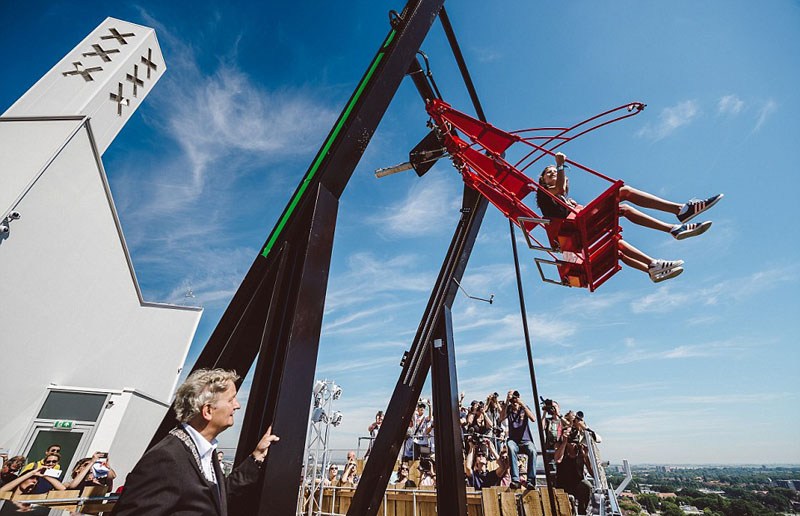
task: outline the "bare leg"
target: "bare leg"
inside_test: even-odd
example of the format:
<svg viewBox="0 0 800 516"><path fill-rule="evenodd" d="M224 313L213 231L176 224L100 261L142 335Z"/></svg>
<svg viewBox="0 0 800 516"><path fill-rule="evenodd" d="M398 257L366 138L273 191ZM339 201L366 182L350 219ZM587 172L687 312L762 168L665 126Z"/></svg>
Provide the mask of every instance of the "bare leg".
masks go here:
<svg viewBox="0 0 800 516"><path fill-rule="evenodd" d="M653 262L653 259L635 247L623 240L619 240L618 245L620 254L620 258L626 265L644 272L648 273L649 264Z"/></svg>
<svg viewBox="0 0 800 516"><path fill-rule="evenodd" d="M670 224L661 221L636 209L630 205L622 204L619 207L619 211L620 215L626 218L635 224L665 232L670 232L674 226Z"/></svg>
<svg viewBox="0 0 800 516"><path fill-rule="evenodd" d="M646 192L636 189L626 185L620 189L620 199L623 201L628 201L638 206L657 210L677 215L683 205L662 199Z"/></svg>

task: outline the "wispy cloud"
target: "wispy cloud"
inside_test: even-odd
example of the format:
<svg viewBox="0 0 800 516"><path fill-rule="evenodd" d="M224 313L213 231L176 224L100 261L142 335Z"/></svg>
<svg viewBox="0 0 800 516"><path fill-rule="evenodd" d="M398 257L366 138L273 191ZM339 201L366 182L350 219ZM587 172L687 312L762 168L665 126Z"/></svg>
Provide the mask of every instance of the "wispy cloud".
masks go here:
<svg viewBox="0 0 800 516"><path fill-rule="evenodd" d="M778 103L771 99L763 103L763 104L758 111L756 123L753 129L753 133L759 131L763 126L767 120L778 108Z"/></svg>
<svg viewBox="0 0 800 516"><path fill-rule="evenodd" d="M387 298L396 300L396 294L404 292L428 292L435 277L435 271L420 271L420 257L412 254L403 254L384 259L380 256L370 252L356 252L348 258L347 271L332 278L331 283L326 299L326 316L340 310L359 305L363 302L363 292L369 292L373 296L380 298L382 303Z"/></svg>
<svg viewBox="0 0 800 516"><path fill-rule="evenodd" d="M645 126L638 132L638 136L643 137L657 141L667 137L680 127L687 125L699 114L699 108L697 102L693 100L685 100L673 106L662 109L657 124L649 124Z"/></svg>
<svg viewBox="0 0 800 516"><path fill-rule="evenodd" d="M718 356L731 353L735 351L745 349L747 346L736 340L727 341L705 342L700 344L682 345L664 350L629 349L612 361L615 364L626 364L648 360L669 360L704 357L709 357Z"/></svg>
<svg viewBox="0 0 800 516"><path fill-rule="evenodd" d="M745 103L739 97L734 94L726 95L720 98L717 105L718 113L722 115L736 115L740 113L744 107Z"/></svg>
<svg viewBox="0 0 800 516"><path fill-rule="evenodd" d="M457 220L460 203L457 186L461 183L451 174L446 175L429 173L413 183L403 199L389 206L380 213L371 218L369 222L377 226L380 233L387 238L402 237L411 237L435 234L449 230L452 225L443 222Z"/></svg>
<svg viewBox="0 0 800 516"><path fill-rule="evenodd" d="M679 308L685 308L692 305L712 305L722 302L740 302L750 298L757 293L767 291L779 285L797 281L800 275L794 267L788 266L779 266L762 270L743 277L727 279L699 289L689 289L677 290L672 286L666 285L652 293L632 301L630 306L633 313L667 313Z"/></svg>
<svg viewBox="0 0 800 516"><path fill-rule="evenodd" d="M243 232L254 237L253 242L257 246L265 235L237 226L237 219L251 219L264 210L263 198L274 194L276 184L281 198L294 182L291 178L274 170L274 163L311 154L336 116L335 111L320 101L313 91L266 89L256 84L238 65L236 58L237 39L233 38L229 52L210 66L201 63L191 42L174 34L146 12L141 12L147 24L154 27L165 50L168 71L147 100L146 121L154 130L154 140L161 143L152 149L145 147L136 150L136 156L126 156L112 167L112 182L126 236L136 266L146 268L148 277L158 277L159 292L146 291L146 298L205 304L223 303L229 299L258 250L237 244ZM243 183L263 185L261 198L239 198ZM191 288L197 298L182 299L186 288Z"/></svg>

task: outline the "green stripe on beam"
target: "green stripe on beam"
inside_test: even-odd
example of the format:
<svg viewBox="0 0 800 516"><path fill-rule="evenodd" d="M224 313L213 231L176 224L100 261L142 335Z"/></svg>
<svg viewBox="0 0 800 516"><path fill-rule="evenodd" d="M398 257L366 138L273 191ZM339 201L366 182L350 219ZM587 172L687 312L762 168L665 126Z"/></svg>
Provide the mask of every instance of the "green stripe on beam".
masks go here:
<svg viewBox="0 0 800 516"><path fill-rule="evenodd" d="M385 54L384 51L394 38L396 31L392 30L387 37L382 49L373 61L366 75L362 80L331 134L325 142L322 148L290 202L287 208L269 239L261 255L267 257L307 189L311 181L316 174L322 162L327 155L333 143L336 139L355 105Z"/></svg>

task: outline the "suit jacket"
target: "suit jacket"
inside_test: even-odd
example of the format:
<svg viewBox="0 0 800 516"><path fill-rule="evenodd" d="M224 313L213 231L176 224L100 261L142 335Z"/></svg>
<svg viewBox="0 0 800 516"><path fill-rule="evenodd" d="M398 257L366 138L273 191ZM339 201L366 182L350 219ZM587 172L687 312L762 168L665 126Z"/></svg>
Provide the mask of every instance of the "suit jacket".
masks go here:
<svg viewBox="0 0 800 516"><path fill-rule="evenodd" d="M122 494L112 514L119 516L228 516L228 500L239 496L257 481L259 476L259 467L251 456L236 467L226 479L214 452L212 460L218 484L213 484L206 479L200 467L196 450L191 442L176 436L174 431L155 446L147 451L127 477Z"/></svg>

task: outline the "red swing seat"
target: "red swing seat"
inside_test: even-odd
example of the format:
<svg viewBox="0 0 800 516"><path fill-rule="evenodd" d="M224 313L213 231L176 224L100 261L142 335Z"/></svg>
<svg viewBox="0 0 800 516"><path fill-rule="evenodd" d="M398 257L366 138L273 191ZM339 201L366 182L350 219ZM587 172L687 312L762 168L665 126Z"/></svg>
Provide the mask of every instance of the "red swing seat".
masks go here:
<svg viewBox="0 0 800 516"><path fill-rule="evenodd" d="M534 244L528 239L529 248L564 253L564 259L550 260L536 257L535 261L543 281L574 287L587 288L592 292L622 268L619 264L618 241L622 238L619 223L619 190L625 184L618 180L593 201L576 213L570 213L567 218L536 219L532 221L542 225L545 229L550 245L549 249ZM546 277L541 264L556 265L561 281L555 281ZM521 226L526 231L526 221L522 221ZM526 240L529 232L525 231Z"/></svg>
<svg viewBox="0 0 800 516"><path fill-rule="evenodd" d="M569 128L553 128L531 129L526 131L556 131L555 135L524 138L519 135L524 131L509 133L454 109L443 100L435 99L428 103L427 109L441 140L466 185L480 192L507 217L520 227L530 248L548 252L553 259L534 258L543 281L564 286L587 288L592 292L620 270L618 244L621 239L619 223L619 198L623 181L612 179L575 162L570 163L611 183L609 188L583 208L570 214L567 218L542 219L522 201L541 186L523 172L544 155L554 155L555 148L585 133L613 122L633 116L644 108L644 104L634 103L615 108ZM596 125L573 136L565 136L572 130L586 123L626 108L629 114ZM533 149L514 166L505 160L506 151L516 142ZM550 247L542 246L531 233L539 224L545 228ZM557 267L559 280L547 279L541 264L551 264ZM462 132L472 143L465 141L456 131ZM547 140L541 145L532 142L540 139ZM555 253L563 253L562 259L558 259Z"/></svg>

